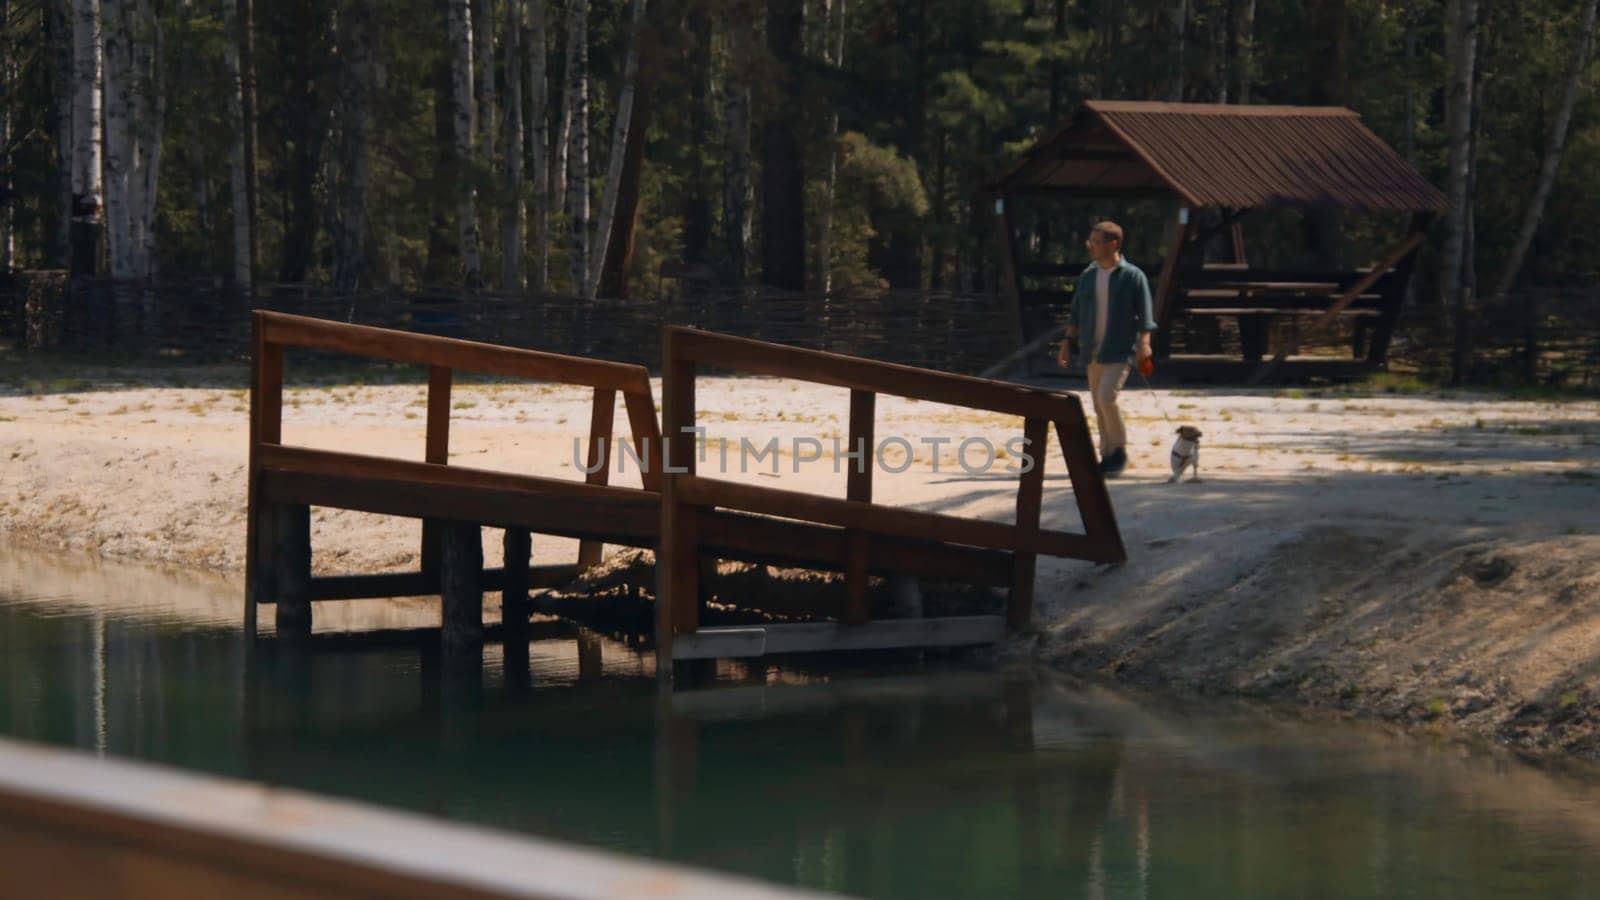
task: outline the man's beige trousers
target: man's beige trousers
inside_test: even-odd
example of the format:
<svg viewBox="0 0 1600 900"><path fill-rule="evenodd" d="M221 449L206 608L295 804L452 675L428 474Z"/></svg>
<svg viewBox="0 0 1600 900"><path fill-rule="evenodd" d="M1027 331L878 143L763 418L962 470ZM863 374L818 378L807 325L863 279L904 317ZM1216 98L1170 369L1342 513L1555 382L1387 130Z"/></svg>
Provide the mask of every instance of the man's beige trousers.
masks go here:
<svg viewBox="0 0 1600 900"><path fill-rule="evenodd" d="M1102 458L1125 446L1126 439L1123 419L1117 405L1117 397L1128 376L1129 364L1100 364L1091 362L1087 366L1087 379L1097 420L1100 439L1100 453Z"/></svg>

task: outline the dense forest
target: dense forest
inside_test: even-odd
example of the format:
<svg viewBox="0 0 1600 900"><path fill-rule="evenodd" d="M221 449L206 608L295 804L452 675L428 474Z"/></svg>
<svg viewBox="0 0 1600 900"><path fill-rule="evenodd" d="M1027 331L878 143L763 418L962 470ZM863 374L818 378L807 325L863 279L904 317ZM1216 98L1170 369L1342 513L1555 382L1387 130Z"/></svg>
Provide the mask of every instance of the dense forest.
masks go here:
<svg viewBox="0 0 1600 900"><path fill-rule="evenodd" d="M1430 240L1422 281L1432 299L1503 293L1516 284L1591 285L1600 264L1600 94L1593 51L1597 1L1368 0L537 0L0 0L1 269L58 268L131 280L205 276L234 283L319 283L342 289L446 284L583 295L649 294L665 275L804 290L986 289L995 275L992 229L977 186L1089 97L1348 106L1449 195L1453 207Z"/></svg>

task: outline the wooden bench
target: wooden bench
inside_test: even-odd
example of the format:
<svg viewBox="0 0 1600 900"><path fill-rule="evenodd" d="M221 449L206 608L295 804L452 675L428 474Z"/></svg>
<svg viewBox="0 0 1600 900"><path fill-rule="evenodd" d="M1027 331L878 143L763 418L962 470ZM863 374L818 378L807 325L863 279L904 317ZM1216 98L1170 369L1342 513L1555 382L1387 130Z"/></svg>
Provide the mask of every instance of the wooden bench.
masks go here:
<svg viewBox="0 0 1600 900"><path fill-rule="evenodd" d="M659 522L660 436L648 373L644 367L261 311L254 313L245 624L253 634L258 604L275 602L277 627L284 633L310 632L312 601L441 594L445 608L445 641L481 643L481 591L503 590L506 621L524 620L528 587L560 583L599 560L603 542L653 547ZM428 366L426 438L420 462L282 444L283 366L287 346ZM585 483L448 465L452 375L457 370L593 387L594 391ZM313 505L424 519L420 571L311 578L309 507ZM615 397L623 395L634 442L644 462L639 489L607 485L609 465L594 466L611 440ZM578 564L529 567L531 531L581 539ZM504 567L483 570L478 530L484 524L507 529Z"/></svg>
<svg viewBox="0 0 1600 900"><path fill-rule="evenodd" d="M656 631L658 660L761 652L776 643L794 650L963 643L961 630L992 636L1006 624L1018 628L1030 621L1037 554L1112 563L1126 557L1078 398L981 378L938 372L671 326L664 335L662 432L671 469L663 472ZM849 467L845 498L832 498L709 477L695 473L695 375L698 366L795 379L850 389L849 447L873 449L876 397L879 393L1019 416L1034 466L1019 479L1014 523L990 522L872 503L872 465ZM706 556L770 562L778 560L844 572L848 592L841 609L829 611L839 626L768 626L759 636L750 629L701 629L701 561ZM870 622L867 591L869 574L900 573L1010 588L1005 618L964 617L965 621ZM1050 426L1056 431L1085 531L1074 533L1039 527Z"/></svg>

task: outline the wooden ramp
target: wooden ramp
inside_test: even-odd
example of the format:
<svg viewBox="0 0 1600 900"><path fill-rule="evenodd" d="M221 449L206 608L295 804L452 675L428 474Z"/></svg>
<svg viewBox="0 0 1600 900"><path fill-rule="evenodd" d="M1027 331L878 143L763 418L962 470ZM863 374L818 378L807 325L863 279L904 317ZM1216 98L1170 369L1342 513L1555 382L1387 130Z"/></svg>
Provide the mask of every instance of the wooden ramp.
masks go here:
<svg viewBox="0 0 1600 900"><path fill-rule="evenodd" d="M1105 485L1099 474L1081 405L1070 395L681 328L666 329L663 360L663 422L658 424L647 371L641 367L258 311L252 392L246 626L253 633L258 604L274 603L280 636L309 634L314 601L439 594L443 613L444 649L473 654L483 645L482 592L502 591L504 640L517 639L528 617L529 589L560 584L599 561L602 543L656 550L655 639L659 673L670 677L672 660L820 651L992 643L1030 619L1036 557L1039 553L1111 563L1126 558ZM1015 522L995 522L874 504L870 453L849 469L845 499L722 480L695 472L694 372L700 365L850 388L850 446L873 448L875 397L881 393L1019 416L1033 466L1019 476ZM430 371L426 447L420 462L282 444L283 351L301 347L423 365ZM589 441L590 476L579 482L448 465L450 386L456 369L590 386L595 390ZM805 610L817 622L701 630L702 570L721 559L843 572L848 591L841 608ZM424 520L420 571L311 578L309 507L326 506ZM1008 588L1003 614L871 622L866 592L871 575L923 578ZM1060 445L1085 531L1077 533L1040 528L1042 490L1052 425ZM615 395L622 393L642 471L639 487L609 485L606 473ZM532 532L580 539L576 563L529 566ZM505 529L505 567L482 567L481 525Z"/></svg>

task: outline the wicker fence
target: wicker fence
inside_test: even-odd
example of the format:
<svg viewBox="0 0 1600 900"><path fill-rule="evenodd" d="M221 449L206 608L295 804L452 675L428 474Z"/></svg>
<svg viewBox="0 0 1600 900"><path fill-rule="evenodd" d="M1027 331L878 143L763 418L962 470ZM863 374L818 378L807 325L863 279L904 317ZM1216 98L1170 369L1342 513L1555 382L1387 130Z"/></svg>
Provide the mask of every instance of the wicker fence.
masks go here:
<svg viewBox="0 0 1600 900"><path fill-rule="evenodd" d="M124 356L156 355L202 361L247 359L250 310L264 309L656 366L660 359L662 325L680 324L805 347L958 372L980 371L1014 348L1010 313L996 296L927 292L892 292L855 296L828 296L757 290L705 290L660 300L585 299L557 294L508 294L457 289L391 290L339 293L313 286L262 286L241 290L204 281L167 282L157 285L96 281L69 282L50 273L28 274L0 284L0 335L26 348Z"/></svg>
<svg viewBox="0 0 1600 900"><path fill-rule="evenodd" d="M1015 349L1010 309L996 295L906 291L844 296L712 287L661 299L584 299L558 294L510 294L452 288L341 293L309 285L261 286L240 290L209 280L166 281L156 285L99 280L70 282L58 272L0 273L0 339L22 348L123 357L159 357L209 362L247 359L250 311L258 308L657 366L664 324L693 325L731 334L954 372L980 372ZM1472 310L1469 332L1467 380L1600 389L1600 290L1538 287ZM1454 321L1440 303L1416 302L1403 314L1389 357L1395 365L1438 380L1450 377ZM1237 355L1237 332L1231 320L1174 322L1175 349ZM1305 346L1308 351L1347 356L1349 338L1341 332ZM1293 319L1275 322L1274 345L1298 338Z"/></svg>

